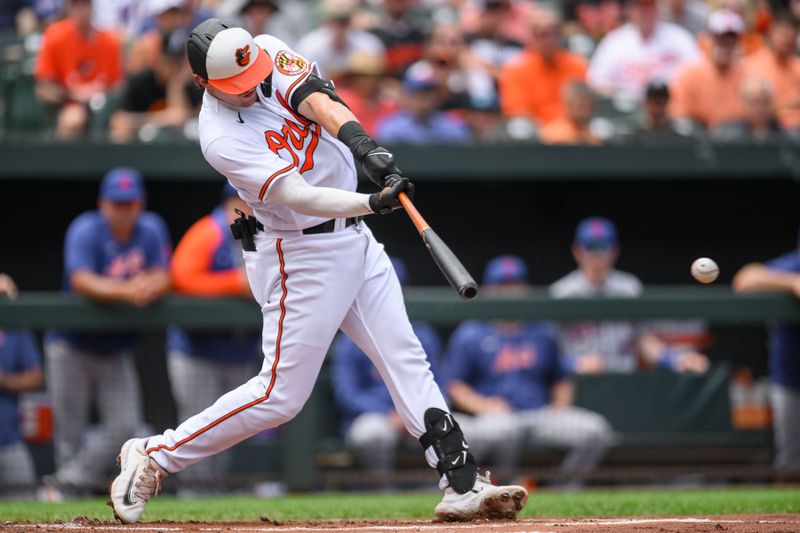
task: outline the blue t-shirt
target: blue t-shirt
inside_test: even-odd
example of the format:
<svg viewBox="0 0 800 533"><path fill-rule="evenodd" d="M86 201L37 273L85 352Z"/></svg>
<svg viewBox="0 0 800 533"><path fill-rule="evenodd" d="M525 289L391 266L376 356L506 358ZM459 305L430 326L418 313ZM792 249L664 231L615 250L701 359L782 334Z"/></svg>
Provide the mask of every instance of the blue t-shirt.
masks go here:
<svg viewBox="0 0 800 533"><path fill-rule="evenodd" d="M431 143L459 143L468 142L472 136L466 123L450 115L440 112L436 112L424 123L419 121L408 112L402 111L381 119L376 126L376 137L380 142L391 143L426 144Z"/></svg>
<svg viewBox="0 0 800 533"><path fill-rule="evenodd" d="M346 431L357 416L366 412L387 413L394 408L392 400L388 390L375 367L366 355L346 335L339 335L333 347L332 382L335 400L343 415L342 432ZM438 363L441 350L441 341L436 331L429 324L422 322L413 322L412 327L426 354L432 371L436 376L438 369Z"/></svg>
<svg viewBox="0 0 800 533"><path fill-rule="evenodd" d="M174 326L167 331L167 350L181 352L189 356L212 361L223 364L241 364L256 363L263 358L261 347L261 333L242 330L230 332L191 331ZM208 270L215 272L228 271L239 267L243 260L241 247L233 238L224 208L220 205L210 215L219 238L218 243L211 256Z"/></svg>
<svg viewBox="0 0 800 533"><path fill-rule="evenodd" d="M769 350L769 369L772 382L791 388L800 389L800 325L792 323L778 323L773 326L771 330ZM766 263L767 267L777 271L800 274L800 251L793 251L770 261Z"/></svg>
<svg viewBox="0 0 800 533"><path fill-rule="evenodd" d="M506 331L488 322L468 321L461 324L451 336L447 353L447 366L445 372L448 382L458 380L468 385L481 395L503 397L514 409L538 409L550 403L550 388L557 382L565 378L567 374L561 361L555 332L550 325L542 323L527 324L514 331Z"/></svg>
<svg viewBox="0 0 800 533"><path fill-rule="evenodd" d="M165 223L159 215L151 212L143 212L138 218L132 235L128 242L119 242L115 240L106 221L99 211L89 211L78 216L70 225L66 234L64 248L64 274L62 288L65 293L72 293L71 276L78 271L88 271L118 279L129 279L140 273L153 268L168 269L171 252L170 240ZM84 333L75 331L51 330L47 336L48 341L65 340L77 348L98 354L134 350L136 339L135 333L123 332L106 334Z"/></svg>
<svg viewBox="0 0 800 533"><path fill-rule="evenodd" d="M19 373L41 367L41 356L40 351L32 334L24 331L0 330L0 372L7 374ZM0 391L0 446L6 446L22 440L19 428L18 395L5 391Z"/></svg>

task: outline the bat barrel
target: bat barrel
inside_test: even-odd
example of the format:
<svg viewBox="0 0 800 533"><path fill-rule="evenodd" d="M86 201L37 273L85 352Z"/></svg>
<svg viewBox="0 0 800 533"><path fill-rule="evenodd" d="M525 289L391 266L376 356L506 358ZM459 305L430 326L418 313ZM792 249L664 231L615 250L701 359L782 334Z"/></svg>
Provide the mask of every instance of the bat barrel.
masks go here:
<svg viewBox="0 0 800 533"><path fill-rule="evenodd" d="M431 228L426 228L422 233L422 237L434 260L444 276L450 284L464 301L474 299L477 295L477 284L461 262L444 242Z"/></svg>

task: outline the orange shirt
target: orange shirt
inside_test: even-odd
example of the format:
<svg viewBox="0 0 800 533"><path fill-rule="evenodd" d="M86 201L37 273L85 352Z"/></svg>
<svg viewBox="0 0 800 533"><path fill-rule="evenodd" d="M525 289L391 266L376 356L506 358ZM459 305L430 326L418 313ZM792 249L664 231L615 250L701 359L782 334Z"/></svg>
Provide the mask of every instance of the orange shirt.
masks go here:
<svg viewBox="0 0 800 533"><path fill-rule="evenodd" d="M180 240L175 250L170 267L173 288L178 292L202 296L236 296L244 294L243 273L238 269L234 268L216 271L211 270L214 254L219 246L227 244L223 242L223 237L217 224L211 216L207 216L195 222Z"/></svg>
<svg viewBox="0 0 800 533"><path fill-rule="evenodd" d="M537 122L543 123L553 120L564 113L561 91L564 85L571 80L585 80L587 66L586 62L581 56L562 50L556 53L552 63L546 62L537 51L526 49L504 67L499 78L501 110L506 117L526 116Z"/></svg>
<svg viewBox="0 0 800 533"><path fill-rule="evenodd" d="M748 57L744 61L745 76L760 78L769 81L772 86L774 96L774 100L778 118L782 125L789 128L794 128L800 126L800 59L794 56L784 64L779 64L769 49L766 48Z"/></svg>
<svg viewBox="0 0 800 533"><path fill-rule="evenodd" d="M742 119L744 110L739 91L743 75L741 63L737 62L725 72L720 72L709 59L704 57L697 61L679 68L670 86L670 95L669 114L674 118L689 118L698 122L709 128L715 128L719 123Z"/></svg>
<svg viewBox="0 0 800 533"><path fill-rule="evenodd" d="M53 24L44 32L42 45L37 62L35 73L37 79L55 82L65 88L70 88L92 82L106 88L112 87L120 81L122 73L122 52L120 44L115 34L102 30L94 30L88 38L80 32L72 20L66 19Z"/></svg>
<svg viewBox="0 0 800 533"><path fill-rule="evenodd" d="M538 136L541 143L546 144L582 144L599 145L600 141L587 129L579 129L571 122L567 118L562 116L544 125L539 131Z"/></svg>

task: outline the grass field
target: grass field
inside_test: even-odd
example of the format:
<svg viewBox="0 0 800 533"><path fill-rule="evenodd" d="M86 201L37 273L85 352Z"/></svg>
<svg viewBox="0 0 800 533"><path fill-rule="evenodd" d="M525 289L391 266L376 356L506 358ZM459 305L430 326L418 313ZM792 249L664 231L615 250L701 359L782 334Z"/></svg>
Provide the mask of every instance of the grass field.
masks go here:
<svg viewBox="0 0 800 533"><path fill-rule="evenodd" d="M539 491L532 494L528 505L521 516L534 517L623 516L686 516L732 514L748 514L800 512L800 489L752 488L669 490L590 490L574 493ZM263 499L251 497L232 497L208 499L182 500L166 496L152 499L144 516L145 520L256 521L266 517L278 521L366 518L429 518L440 496L438 493L385 495L351 493L341 494L293 495L275 499ZM111 511L102 498L54 504L31 502L0 502L0 521L23 521L40 522L69 521L81 516L103 520L113 519Z"/></svg>

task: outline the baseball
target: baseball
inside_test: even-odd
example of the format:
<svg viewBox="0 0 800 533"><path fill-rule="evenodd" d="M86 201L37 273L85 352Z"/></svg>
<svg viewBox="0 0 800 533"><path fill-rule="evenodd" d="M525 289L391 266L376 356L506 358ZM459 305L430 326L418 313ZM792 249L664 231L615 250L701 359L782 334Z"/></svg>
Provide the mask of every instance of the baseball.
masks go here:
<svg viewBox="0 0 800 533"><path fill-rule="evenodd" d="M719 274L719 268L715 261L709 258L699 258L694 261L691 266L691 274L697 281L706 284L711 283L716 280Z"/></svg>

